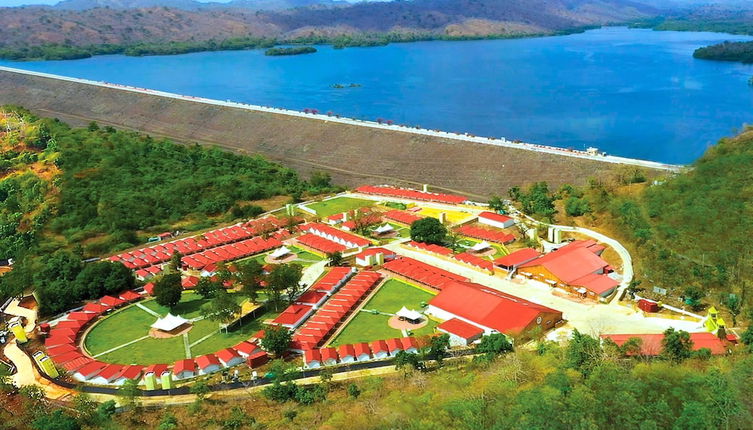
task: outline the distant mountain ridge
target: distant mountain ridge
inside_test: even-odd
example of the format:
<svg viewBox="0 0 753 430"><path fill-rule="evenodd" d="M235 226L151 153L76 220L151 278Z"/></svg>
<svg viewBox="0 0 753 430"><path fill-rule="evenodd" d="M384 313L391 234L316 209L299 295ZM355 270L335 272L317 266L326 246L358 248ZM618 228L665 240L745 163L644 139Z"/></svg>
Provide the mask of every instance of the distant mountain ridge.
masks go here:
<svg viewBox="0 0 753 430"><path fill-rule="evenodd" d="M81 11L96 8L129 9L164 7L186 10L219 9L235 8L257 10L280 10L321 5L329 6L348 5L348 1L336 0L233 0L229 2L200 2L193 0L63 0L52 7L55 9Z"/></svg>

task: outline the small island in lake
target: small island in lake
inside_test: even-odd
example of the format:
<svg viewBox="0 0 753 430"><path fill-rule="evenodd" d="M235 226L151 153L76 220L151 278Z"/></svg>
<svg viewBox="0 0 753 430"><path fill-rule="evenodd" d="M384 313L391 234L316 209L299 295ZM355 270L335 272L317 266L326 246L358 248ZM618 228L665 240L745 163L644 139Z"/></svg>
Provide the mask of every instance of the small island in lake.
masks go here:
<svg viewBox="0 0 753 430"><path fill-rule="evenodd" d="M270 56L277 56L296 55L316 53L317 49L313 47L309 46L301 46L297 47L276 47L265 50L265 55Z"/></svg>
<svg viewBox="0 0 753 430"><path fill-rule="evenodd" d="M351 88L357 88L363 86L360 84L354 83L346 84L334 83L336 84L332 84L331 87L336 89Z"/></svg>

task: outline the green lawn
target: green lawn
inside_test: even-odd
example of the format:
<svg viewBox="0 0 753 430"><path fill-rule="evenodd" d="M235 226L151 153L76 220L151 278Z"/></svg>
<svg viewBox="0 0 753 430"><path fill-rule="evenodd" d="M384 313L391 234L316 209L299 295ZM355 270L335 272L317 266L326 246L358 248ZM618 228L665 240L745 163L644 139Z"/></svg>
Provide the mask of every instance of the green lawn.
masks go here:
<svg viewBox="0 0 753 430"><path fill-rule="evenodd" d="M320 256L302 249L297 247L289 247L290 250L297 255L298 259L296 262L305 263L298 260L306 260L312 262L318 262L324 260L324 258Z"/></svg>
<svg viewBox="0 0 753 430"><path fill-rule="evenodd" d="M374 202L370 200L350 198L346 197L339 197L330 200L313 203L307 206L316 211L318 216L323 217L327 217L331 215L342 213L346 211L374 205Z"/></svg>
<svg viewBox="0 0 753 430"><path fill-rule="evenodd" d="M375 310L382 312L395 313L403 306L420 311L422 302L428 302L434 295L398 280L389 279L365 305L362 309ZM348 324L332 343L334 346L353 343L364 342L402 336L400 331L389 327L388 323L389 317L385 315L375 315L368 312L361 311ZM425 327L414 331L414 335L427 335L433 333L436 322L430 320Z"/></svg>
<svg viewBox="0 0 753 430"><path fill-rule="evenodd" d="M137 306L131 306L113 314L98 322L87 335L85 341L86 348L91 354L95 355L148 335L149 329L157 318ZM168 364L186 357L183 336L163 339L146 338L97 358L101 361L122 364L137 364L146 365L160 363ZM219 323L209 320L200 320L195 322L187 335L189 344L199 343L190 348L193 357L215 352L248 339L252 334L262 328L262 321L275 317L278 313L268 312L256 319L247 322L241 326L236 326L227 333L219 333ZM207 302L194 292L184 293L174 313L189 318L200 316L200 306ZM162 315L167 314L168 309L160 306L153 300L140 303L145 307ZM237 295L237 301L243 301L244 297Z"/></svg>
<svg viewBox="0 0 753 430"><path fill-rule="evenodd" d="M123 344L135 339L148 335L150 327L157 319L142 309L132 305L109 316L97 322L93 329L87 335L85 341L85 346L91 355L95 355Z"/></svg>

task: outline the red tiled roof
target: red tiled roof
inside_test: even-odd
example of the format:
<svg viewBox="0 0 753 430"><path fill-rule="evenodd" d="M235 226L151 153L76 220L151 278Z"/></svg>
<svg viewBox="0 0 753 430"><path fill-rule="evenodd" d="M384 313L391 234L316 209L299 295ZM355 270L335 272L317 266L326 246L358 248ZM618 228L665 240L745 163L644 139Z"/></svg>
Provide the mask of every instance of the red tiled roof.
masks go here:
<svg viewBox="0 0 753 430"><path fill-rule="evenodd" d="M389 352L389 348L385 341L383 340L375 340L377 341L372 341L370 344L371 351L375 353L382 352Z"/></svg>
<svg viewBox="0 0 753 430"><path fill-rule="evenodd" d="M236 358L240 358L240 356L236 350L232 348L227 348L217 352L216 355L220 360L221 361L226 364L232 360Z"/></svg>
<svg viewBox="0 0 753 430"><path fill-rule="evenodd" d="M456 281L466 281L465 277L458 275L428 264L406 257L401 257L385 264L384 268L390 271L417 282L430 286L440 291L446 285L450 284Z"/></svg>
<svg viewBox="0 0 753 430"><path fill-rule="evenodd" d="M125 291L124 293L120 294L120 298L125 301L129 302L140 299L141 295L133 291Z"/></svg>
<svg viewBox="0 0 753 430"><path fill-rule="evenodd" d="M196 362L192 359L184 359L182 360L176 361L173 367L173 373L177 375L178 374L184 372L196 372Z"/></svg>
<svg viewBox="0 0 753 430"><path fill-rule="evenodd" d="M552 313L560 315L554 320L561 319L561 312L541 305L476 284L468 282L456 282L444 288L438 295L431 299L429 304L482 326L507 334L517 334L543 314Z"/></svg>
<svg viewBox="0 0 753 430"><path fill-rule="evenodd" d="M534 249L530 248L524 248L513 252L508 255L499 258L494 261L494 264L498 266L511 267L517 266L528 262L533 260L541 255L539 252Z"/></svg>
<svg viewBox="0 0 753 430"><path fill-rule="evenodd" d="M370 241L361 237L338 229L326 224L318 223L310 223L303 226L301 230L307 231L318 236L325 234L355 245L359 247L363 247L371 245ZM321 232L319 234L315 231Z"/></svg>
<svg viewBox="0 0 753 430"><path fill-rule="evenodd" d="M337 347L340 358L349 357L347 356L356 357L355 350L353 346L354 345L347 344Z"/></svg>
<svg viewBox="0 0 753 430"><path fill-rule="evenodd" d="M328 254L345 251L347 247L343 245L310 233L299 236L297 240L299 243L324 253Z"/></svg>
<svg viewBox="0 0 753 430"><path fill-rule="evenodd" d="M422 217L412 213L406 211L396 210L391 210L383 214L384 218L403 224L410 225L414 222L422 219Z"/></svg>
<svg viewBox="0 0 753 430"><path fill-rule="evenodd" d="M506 223L512 220L512 218L508 216L487 211L480 213L478 218L482 218L497 222L504 223Z"/></svg>
<svg viewBox="0 0 753 430"><path fill-rule="evenodd" d="M618 346L622 346L629 338L637 338L641 340L641 354L649 356L659 355L662 350L662 346L663 334L604 334L600 338L611 338ZM706 332L699 333L690 333L690 338L693 343L692 350L696 351L703 348L708 348L714 356L728 353L728 349L724 342L712 333Z"/></svg>
<svg viewBox="0 0 753 430"><path fill-rule="evenodd" d="M371 355L371 350L369 346L369 344L364 342L365 343L361 343L355 344L353 346L356 357L360 357L360 356L365 354L369 356Z"/></svg>
<svg viewBox="0 0 753 430"><path fill-rule="evenodd" d="M304 293L296 299L296 303L314 305L318 303L325 297L327 296L327 293L320 291L316 291L309 289Z"/></svg>
<svg viewBox="0 0 753 430"><path fill-rule="evenodd" d="M442 330L467 340L471 339L479 335L483 334L484 330L478 327L456 318L451 319L446 321L437 326L437 329Z"/></svg>
<svg viewBox="0 0 753 430"><path fill-rule="evenodd" d="M252 343L253 342L244 341L234 346L234 348L238 351L247 355L249 355L255 351L258 348L256 344Z"/></svg>
<svg viewBox="0 0 753 430"><path fill-rule="evenodd" d="M351 268L343 267L336 267L333 268L312 285L308 290L314 290L330 292L347 277L352 273Z"/></svg>
<svg viewBox="0 0 753 430"><path fill-rule="evenodd" d="M452 250L448 248L434 244L429 244L421 242L411 241L405 245L415 248L423 250L437 254L445 256L449 256L453 254Z"/></svg>
<svg viewBox="0 0 753 430"><path fill-rule="evenodd" d="M86 303L82 309L82 311L86 312L90 312L98 315L110 309L110 307L108 306L103 305L99 303Z"/></svg>
<svg viewBox="0 0 753 430"><path fill-rule="evenodd" d="M74 346L74 350L65 352L58 354L50 354L49 351L53 348L48 349L48 354L53 361L58 364L63 364L77 359L83 357L81 353L77 351Z"/></svg>
<svg viewBox="0 0 753 430"><path fill-rule="evenodd" d="M404 350L404 348L402 342L400 338L393 338L385 341L389 352L392 353L397 351Z"/></svg>
<svg viewBox="0 0 753 430"><path fill-rule="evenodd" d="M401 342L405 351L411 348L419 349L420 347L419 343L416 338L408 336L409 337L405 337L401 338Z"/></svg>
<svg viewBox="0 0 753 430"><path fill-rule="evenodd" d="M613 279L608 276L601 274L590 274L571 282L571 285L577 286L581 286L599 295L604 295L610 292L620 285L618 281Z"/></svg>
<svg viewBox="0 0 753 430"><path fill-rule="evenodd" d="M355 256L359 258L363 259L373 255L382 254L387 258L387 257L396 255L395 252L386 249L381 247L374 247L372 248L368 248Z"/></svg>
<svg viewBox="0 0 753 430"><path fill-rule="evenodd" d="M520 268L542 266L563 282L569 284L578 279L590 274L595 273L605 268L608 264L602 259L586 247L578 245L574 242L532 261L521 265Z"/></svg>
<svg viewBox="0 0 753 430"><path fill-rule="evenodd" d="M100 299L100 303L106 306L112 307L112 308L120 306L126 303L125 302L125 301L119 298L114 297L110 296L105 296Z"/></svg>
<svg viewBox="0 0 753 430"><path fill-rule="evenodd" d="M217 357L213 354L208 354L199 357L195 360L200 369L204 370L213 365L220 366L220 362Z"/></svg>
<svg viewBox="0 0 753 430"><path fill-rule="evenodd" d="M492 262L483 258L467 253L459 253L461 254L454 255L454 259L479 268L490 271L494 271L494 266Z"/></svg>
<svg viewBox="0 0 753 430"><path fill-rule="evenodd" d="M154 373L157 377L161 376L164 372L168 370L169 366L165 364L153 364L148 366L147 366L145 370L144 369L144 374L150 373Z"/></svg>
<svg viewBox="0 0 753 430"><path fill-rule="evenodd" d="M317 349L310 349L304 351L304 359L305 363L310 363L315 361L319 362L323 361L321 359L321 354L319 350Z"/></svg>
<svg viewBox="0 0 753 430"><path fill-rule="evenodd" d="M389 186L363 186L356 188L356 192L364 194L379 195L413 200L428 201L452 204L461 204L468 200L466 197L462 196L446 194L425 192L411 189L391 187Z"/></svg>
<svg viewBox="0 0 753 430"><path fill-rule="evenodd" d="M130 365L125 367L123 371L117 378L132 379L136 379L140 377L145 366L135 365Z"/></svg>
<svg viewBox="0 0 753 430"><path fill-rule="evenodd" d="M99 372L97 376L103 378L108 381L111 381L115 379L125 370L124 366L116 364L109 364L103 369Z"/></svg>
<svg viewBox="0 0 753 430"><path fill-rule="evenodd" d="M464 225L456 229L456 232L464 236L502 244L506 244L514 241L516 237L512 234L510 234L503 231L499 231L478 227L468 225Z"/></svg>
<svg viewBox="0 0 753 430"><path fill-rule="evenodd" d="M282 313L273 320L273 323L277 324L288 325L294 325L301 320L305 318L306 314L312 310L312 307L308 305L296 304L294 303L286 308Z"/></svg>
<svg viewBox="0 0 753 430"><path fill-rule="evenodd" d="M96 361L91 361L91 362L78 369L77 372L83 376L88 379L93 377L100 373L108 364Z"/></svg>
<svg viewBox="0 0 753 430"><path fill-rule="evenodd" d="M65 362L61 365L64 369L70 372L73 372L82 367L94 361L86 356L80 355L79 357Z"/></svg>

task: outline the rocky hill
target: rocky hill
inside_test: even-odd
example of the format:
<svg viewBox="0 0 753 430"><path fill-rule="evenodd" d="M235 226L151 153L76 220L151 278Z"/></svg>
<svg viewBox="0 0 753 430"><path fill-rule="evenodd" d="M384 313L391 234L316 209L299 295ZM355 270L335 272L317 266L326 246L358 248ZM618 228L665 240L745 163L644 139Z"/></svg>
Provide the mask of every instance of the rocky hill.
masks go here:
<svg viewBox="0 0 753 430"><path fill-rule="evenodd" d="M511 0L502 2L497 0L416 0L408 2L366 2L344 7L317 6L281 11L257 11L241 8L189 10L162 7L134 9L99 8L84 10L57 10L46 7L0 8L0 47L25 47L52 43L78 46L106 44L132 44L142 42L197 41L247 36L285 38L324 34L329 36L388 32L462 36L504 34L508 35L547 34L590 26L624 22L651 17L656 11L651 7L628 0ZM123 3L135 0L117 0Z"/></svg>

